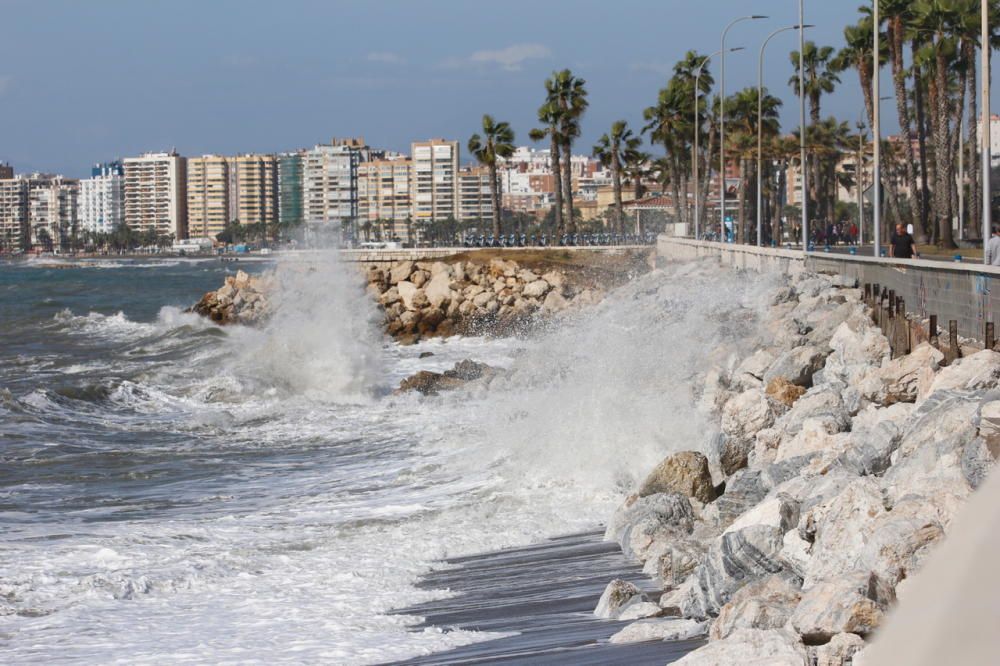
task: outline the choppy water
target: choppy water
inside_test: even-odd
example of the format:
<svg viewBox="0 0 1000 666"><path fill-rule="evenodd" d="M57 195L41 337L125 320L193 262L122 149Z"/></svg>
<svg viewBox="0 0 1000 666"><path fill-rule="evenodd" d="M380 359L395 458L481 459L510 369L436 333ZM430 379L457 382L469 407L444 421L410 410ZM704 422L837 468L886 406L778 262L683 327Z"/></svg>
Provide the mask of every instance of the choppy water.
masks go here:
<svg viewBox="0 0 1000 666"><path fill-rule="evenodd" d="M690 410L690 378L716 340L729 334L726 312L739 305L759 307L760 285L744 279L719 290L716 276L699 269L656 273L629 286L612 302L533 340L451 339L402 348L381 339L368 298L329 258L305 275L299 266L281 266L283 315L265 330L219 329L181 311L235 268L208 261L139 262L109 261L55 268L37 264L0 264L0 662L219 662L271 661L365 663L402 658L490 637L470 632L408 629L418 620L386 612L448 594L417 589L413 583L440 558L508 546L593 527L605 519L637 477L670 450L701 447L708 429ZM467 357L515 370L492 392L426 398L391 394L401 378L419 369L442 370Z"/></svg>

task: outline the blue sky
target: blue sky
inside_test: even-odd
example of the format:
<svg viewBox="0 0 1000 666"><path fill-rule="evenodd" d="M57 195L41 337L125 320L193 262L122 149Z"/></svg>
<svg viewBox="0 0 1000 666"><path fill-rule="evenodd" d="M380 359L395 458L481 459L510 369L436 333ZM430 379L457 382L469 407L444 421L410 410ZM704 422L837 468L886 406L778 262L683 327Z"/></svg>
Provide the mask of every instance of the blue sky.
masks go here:
<svg viewBox="0 0 1000 666"><path fill-rule="evenodd" d="M603 0L410 1L220 0L0 0L0 161L10 161L18 172L40 170L85 176L92 162L174 147L184 155L285 150L329 141L331 137L363 135L371 145L408 152L410 140L441 136L466 141L485 111L512 123L520 143L525 143L543 93L542 82L553 70L568 67L588 81L591 106L583 122L582 153L619 117L641 127L641 109L652 104L675 62L690 48L706 54L719 48L720 30L729 19L748 13L769 14L770 20L744 23L731 30L729 43L748 49L727 59L727 91L756 84L757 48L771 29L797 23L797 0ZM853 0L807 0L807 22L818 25L810 34L819 43L841 46L843 26L858 19ZM787 54L798 45L793 31L771 41L765 81L785 102L783 120L786 131L797 125L796 101L786 82L792 71ZM856 75L845 71L839 91L825 101L825 111L855 123L863 108ZM895 131L891 107L884 116L888 131Z"/></svg>

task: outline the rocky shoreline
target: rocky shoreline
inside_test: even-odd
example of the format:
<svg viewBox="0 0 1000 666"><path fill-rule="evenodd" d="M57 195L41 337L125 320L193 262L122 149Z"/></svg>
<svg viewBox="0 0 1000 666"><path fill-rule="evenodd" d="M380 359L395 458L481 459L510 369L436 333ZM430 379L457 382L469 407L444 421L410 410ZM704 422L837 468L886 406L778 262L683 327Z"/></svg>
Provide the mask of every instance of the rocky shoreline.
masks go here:
<svg viewBox="0 0 1000 666"><path fill-rule="evenodd" d="M368 292L381 308L385 332L403 344L410 344L426 338L456 335L505 335L521 333L558 314L596 304L604 298L607 289L585 271L527 267L516 261L494 258L481 262L458 259L429 262L399 261L386 266L369 266L363 273ZM260 325L272 315L271 299L275 284L273 275L252 276L241 270L226 279L223 287L205 294L190 310L219 324Z"/></svg>
<svg viewBox="0 0 1000 666"><path fill-rule="evenodd" d="M907 355L893 358L888 340L874 323L859 288L838 278L801 273L773 292L767 312L759 313L763 333L753 353L740 359L734 348L715 349L716 364L703 375L697 407L719 425L709 450L682 451L664 459L616 512L605 532L663 588L659 595L645 594L621 580L611 581L594 613L602 618L636 620L610 640L620 643L708 636L709 643L675 663L687 666L742 663L832 666L863 663L864 649L897 599L904 599L908 582L947 530L970 494L983 482L1000 451L1000 354L986 349L948 363L942 351L923 340Z"/></svg>

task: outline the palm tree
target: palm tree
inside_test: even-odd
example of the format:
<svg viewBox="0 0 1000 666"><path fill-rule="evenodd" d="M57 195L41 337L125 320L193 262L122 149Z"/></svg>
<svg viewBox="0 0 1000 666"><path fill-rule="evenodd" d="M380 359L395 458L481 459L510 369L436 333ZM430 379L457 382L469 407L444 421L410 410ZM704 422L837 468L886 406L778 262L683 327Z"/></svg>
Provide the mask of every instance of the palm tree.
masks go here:
<svg viewBox="0 0 1000 666"><path fill-rule="evenodd" d="M576 226L573 213L572 172L572 142L581 135L581 122L582 116L589 104L584 79L574 76L568 68L554 73L552 87L554 95L551 100L559 108L559 137L562 148L565 165L563 172L563 201L566 207L566 231L571 234L576 233Z"/></svg>
<svg viewBox="0 0 1000 666"><path fill-rule="evenodd" d="M476 133L469 139L468 146L470 153L474 155L480 164L486 166L489 172L492 209L493 231L494 237L499 237L501 232L500 222L501 214L497 168L498 159L507 159L513 154L515 134L507 122L497 122L487 113L482 119L483 137Z"/></svg>
<svg viewBox="0 0 1000 666"><path fill-rule="evenodd" d="M667 170L663 182L669 182L676 211L680 212L682 172L689 162L690 148L689 139L692 127L693 99L693 88L689 88L681 78L674 76L659 93L656 105L644 110L644 118L647 122L642 131L650 133L650 142L659 143L665 148Z"/></svg>
<svg viewBox="0 0 1000 666"><path fill-rule="evenodd" d="M553 94L553 79L548 79L545 83L548 99L538 110L538 119L544 126L540 128L532 129L529 133L529 137L534 141L542 141L548 138L550 142L550 162L554 185L554 235L558 237L565 233L565 229L562 214L561 157L561 147L559 130L561 114L557 104L551 101Z"/></svg>
<svg viewBox="0 0 1000 666"><path fill-rule="evenodd" d="M771 138L777 135L779 130L778 112L782 101L766 93L760 101L761 113L758 118L758 88L746 88L729 98L726 104L728 118L732 124L732 132L727 138L729 144L727 148L740 160L740 171L741 181L739 193L739 234L741 242L745 243L749 242L749 231L746 193L751 189L755 180L757 137L758 128L761 123L764 135Z"/></svg>
<svg viewBox="0 0 1000 666"><path fill-rule="evenodd" d="M611 170L614 195L614 206L613 231L623 233L623 212L622 185L624 165L632 160L641 143L641 139L635 136L624 120L614 122L611 131L603 135L593 149L593 155L599 159L603 166Z"/></svg>

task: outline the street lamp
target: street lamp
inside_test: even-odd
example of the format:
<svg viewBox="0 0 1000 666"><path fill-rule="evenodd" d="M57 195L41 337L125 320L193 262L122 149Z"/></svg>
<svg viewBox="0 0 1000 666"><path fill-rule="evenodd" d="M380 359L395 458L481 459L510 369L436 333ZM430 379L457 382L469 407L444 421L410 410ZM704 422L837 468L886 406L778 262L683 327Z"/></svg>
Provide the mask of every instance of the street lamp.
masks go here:
<svg viewBox="0 0 1000 666"><path fill-rule="evenodd" d="M757 148L757 245L762 247L762 206L763 202L762 191L762 131L763 127L762 116L763 76L764 53L767 45L777 35L790 30L799 29L798 24L774 30L764 41L760 49L759 55L758 78L758 98L757 123L758 127ZM806 25L802 27L808 28L815 27L812 25Z"/></svg>
<svg viewBox="0 0 1000 666"><path fill-rule="evenodd" d="M875 107L873 113L872 130L873 134L873 252L875 257L880 257L881 209L881 153L880 112L881 108L880 85L880 13L879 0L873 0L873 96Z"/></svg>
<svg viewBox="0 0 1000 666"><path fill-rule="evenodd" d="M982 0L981 7L981 77L982 81L981 122L981 150L983 193L982 209L983 257L984 264L987 256L986 245L990 240L991 222L991 146L990 85L991 81L990 62L991 46L989 40L990 35L989 24L989 5L988 0Z"/></svg>
<svg viewBox="0 0 1000 666"><path fill-rule="evenodd" d="M760 15L751 15L735 19L726 26L722 34L720 56L721 54L720 79L720 219L721 227L724 232L725 226L726 175L725 144L725 102L726 98L725 83L725 69L726 37L729 30L735 25L744 21L765 19L769 17Z"/></svg>
<svg viewBox="0 0 1000 666"><path fill-rule="evenodd" d="M807 186L806 143L805 108L804 47L804 32L805 28L804 13L804 0L799 0L799 100L800 122L800 190L802 219L801 223L802 231L802 248L804 253L808 251L808 207Z"/></svg>
<svg viewBox="0 0 1000 666"><path fill-rule="evenodd" d="M698 103L700 98L700 77L704 68L711 59L720 54L721 50L704 58L695 71L694 104L694 152L693 167L694 189L694 228L696 241L700 236L700 196L699 163L700 123L700 116ZM743 46L728 49L730 53L744 50Z"/></svg>

